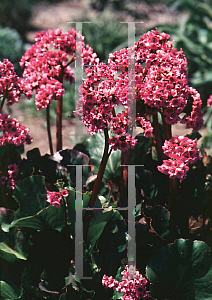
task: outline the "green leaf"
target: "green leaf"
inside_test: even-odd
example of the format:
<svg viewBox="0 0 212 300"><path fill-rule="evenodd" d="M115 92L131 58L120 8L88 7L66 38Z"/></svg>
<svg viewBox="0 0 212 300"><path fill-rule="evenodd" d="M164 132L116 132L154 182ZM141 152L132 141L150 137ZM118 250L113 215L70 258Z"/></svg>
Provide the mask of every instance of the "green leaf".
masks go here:
<svg viewBox="0 0 212 300"><path fill-rule="evenodd" d="M46 191L45 186L44 177L40 176L31 176L20 182L18 183L14 191L13 197L14 197L16 201L20 204L20 208L17 212L17 216L20 218L21 217L26 217L35 215L37 213L47 205L46 200Z"/></svg>
<svg viewBox="0 0 212 300"><path fill-rule="evenodd" d="M94 215L91 220L89 224L88 235L88 240L90 240L91 244L92 244L91 249L92 250L95 243L99 238L100 237L103 230L108 221L112 218L117 219L121 218L121 215L116 211L107 211L107 209L105 210L96 210L94 211ZM82 204L76 204L76 194L78 194L81 198L83 202L83 208L87 208L89 203L92 192L88 192L83 194L73 189L69 191L69 195L66 199L68 209L68 213L69 221L70 219L72 225L71 228L73 233L75 233L76 211L76 205L80 205L81 209L82 208ZM96 202L95 204L95 208L100 208L100 209L104 206L104 202L102 198L98 197ZM83 210L82 218L84 217L86 210Z"/></svg>
<svg viewBox="0 0 212 300"><path fill-rule="evenodd" d="M16 300L21 299L22 295L22 293L18 287L13 287L9 285L9 284L4 281L0 281L0 299L3 300Z"/></svg>
<svg viewBox="0 0 212 300"><path fill-rule="evenodd" d="M154 206L151 211L151 219L152 217L151 225L158 235L163 238L168 234L169 234L169 225L170 215L169 211L165 208L159 205L155 206Z"/></svg>
<svg viewBox="0 0 212 300"><path fill-rule="evenodd" d="M10 262L13 262L17 260L18 259L26 260L26 257L25 257L14 250L5 244L6 243L1 242L0 245L0 258L1 258Z"/></svg>
<svg viewBox="0 0 212 300"><path fill-rule="evenodd" d="M35 215L31 217L22 218L14 221L10 224L2 224L2 229L7 232L8 232L10 228L17 227L24 227L31 228L36 230L43 231L47 228L49 229L56 230L60 231L65 225L64 220L64 211L63 207L59 207L58 210L55 206L51 206L51 205L46 208L42 210L38 213Z"/></svg>
<svg viewBox="0 0 212 300"><path fill-rule="evenodd" d="M210 134L211 135L206 135L203 139L203 140L202 144L203 148L208 149L210 149L212 144L212 135Z"/></svg>
<svg viewBox="0 0 212 300"><path fill-rule="evenodd" d="M154 255L150 262L147 265L146 274L151 283L151 296L158 299L183 300L207 300L212 299L212 286L211 282L212 274L212 251L203 241L196 241L179 239L173 244L169 244L159 249L158 253Z"/></svg>
<svg viewBox="0 0 212 300"><path fill-rule="evenodd" d="M66 201L68 209L68 216L73 226L75 225L76 217L76 205L80 205L81 209L82 208L87 208L88 205L90 200L91 194L91 192L84 193L84 194L74 190L75 189L69 189L68 191L69 193L68 198L67 196ZM78 204L77 202L76 204L76 199L79 196L82 199L83 203L83 207L82 207L82 203ZM85 211L84 210L83 213L83 217L85 213ZM76 194L79 195L77 197Z"/></svg>
<svg viewBox="0 0 212 300"><path fill-rule="evenodd" d="M137 141L136 145L132 149L130 159L130 163L132 164L143 165L145 162L147 154L152 145L152 141L150 138L146 138L143 134L139 134L134 138L138 140Z"/></svg>
<svg viewBox="0 0 212 300"><path fill-rule="evenodd" d="M85 185L86 181L92 174L90 170L89 163L89 157L85 154L77 150L71 149L67 149L65 150L61 150L55 153L55 154L50 158L55 161L62 166L66 168L70 176L70 182L69 186L75 186L76 184L76 174L75 167L72 166L81 165L85 165L82 169L83 174L82 179L82 184Z"/></svg>
<svg viewBox="0 0 212 300"><path fill-rule="evenodd" d="M105 210L98 210L94 211L94 214L91 220L90 221L88 231L88 240L90 241L91 245L89 252L91 255L94 246L97 241L100 237L107 223L111 220L118 220L123 218L117 210L112 210L108 211L108 209L103 209Z"/></svg>
<svg viewBox="0 0 212 300"><path fill-rule="evenodd" d="M193 132L190 134L188 134L185 136L191 139L194 140L196 139L199 140L202 136L199 132Z"/></svg>
<svg viewBox="0 0 212 300"><path fill-rule="evenodd" d="M44 224L42 221L43 220L39 218L38 215L34 215L36 216L27 217L18 219L14 221L10 224L2 223L2 230L6 232L9 232L10 228L17 227L22 227L31 228L37 230L42 231L45 229Z"/></svg>
<svg viewBox="0 0 212 300"><path fill-rule="evenodd" d="M62 207L57 208L54 206L51 205L45 209L42 212L41 210L40 216L43 218L45 226L49 229L61 231L61 229L65 226L64 215L64 208Z"/></svg>
<svg viewBox="0 0 212 300"><path fill-rule="evenodd" d="M122 280L123 275L120 273L125 270L125 266L122 264L120 268L119 266L119 268L116 275L115 279L119 281L120 283ZM114 290L113 294L113 298L112 298L113 300L122 299L122 297L124 294L123 292L121 293L115 290Z"/></svg>
<svg viewBox="0 0 212 300"><path fill-rule="evenodd" d="M88 150L90 154L90 160L91 164L95 167L93 173L96 174L98 173L99 166L103 155L105 142L104 133L102 132L89 137L85 143L86 150ZM105 179L107 180L111 178L111 176L115 175L115 174L121 163L121 152L120 150L116 150L111 153L108 160L105 171L104 176Z"/></svg>

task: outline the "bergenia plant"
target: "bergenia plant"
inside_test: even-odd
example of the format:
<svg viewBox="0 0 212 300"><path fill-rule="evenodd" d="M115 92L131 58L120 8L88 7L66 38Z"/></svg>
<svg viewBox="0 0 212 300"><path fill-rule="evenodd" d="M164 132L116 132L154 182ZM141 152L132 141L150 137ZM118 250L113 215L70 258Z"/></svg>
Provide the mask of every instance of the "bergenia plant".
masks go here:
<svg viewBox="0 0 212 300"><path fill-rule="evenodd" d="M6 59L0 63L0 206L0 258L10 262L6 266L10 271L11 263L20 260L26 261L25 265L15 265L15 283L21 287L16 290L6 277L1 282L0 298L7 299L87 299L147 299L198 299L205 300L212 296L211 281L212 268L211 251L203 241L192 241L193 236L188 235L190 217L202 218L204 235L207 226L211 229L211 163L205 152L197 149L197 139L195 133L203 127L202 101L198 92L188 85L187 62L182 50L173 49L173 42L166 33L159 33L157 29L146 33L132 46L110 54L107 63L101 63L92 49L84 43L84 37L74 29L64 33L59 29L37 32L34 43L22 57L20 64L23 69L23 78L18 77L12 64ZM62 150L62 113L64 89L64 81L74 84L75 80L72 64L80 53L85 76L79 91L79 98L75 113L83 122L89 135L97 135L72 149ZM50 155L41 156L38 149L33 149L22 159L23 145L33 142L28 129L4 111L6 104L10 106L19 100L22 94L29 99L34 96L37 110L46 110ZM125 271L120 265L127 256L127 245L130 237L126 230L129 223L117 209L121 206L127 207L127 166L139 157L145 163L143 171L136 172L136 207L135 212L136 246L136 266L125 263ZM57 101L56 152L54 156L50 129L49 110L53 101ZM95 291L87 291L78 276L76 257L81 256L85 273L93 277L89 283ZM83 248L83 255L74 245L82 226L76 221L78 207L88 210L82 212L84 235L79 243ZM104 135L103 155L93 159L92 154L97 146L94 142L89 150L92 138L100 139L101 131ZM181 122L193 134L172 136L172 126ZM83 193L76 190L79 178L73 167L78 165L89 168L82 176ZM196 201L201 212L198 216L186 211L186 199ZM135 66L133 73L135 91L130 95L131 81L129 53L134 53ZM121 154L121 178L111 153L119 150ZM134 136L133 130L136 126L142 129L142 135ZM77 196L82 196L83 204L78 206ZM106 167L110 158L111 172ZM97 175L92 173L98 164ZM212 103L211 95L207 105ZM137 111L133 117L133 108ZM201 231L195 237L200 238Z"/></svg>
<svg viewBox="0 0 212 300"><path fill-rule="evenodd" d="M111 151L119 149L127 153L131 146L135 146L137 140L129 133L129 128L136 125L142 127L146 137L151 136L156 148L159 162L164 163L158 170L170 176L170 185L171 189L169 203L170 210L172 210L176 199L177 187L176 178L184 179L188 170L188 164L194 163L199 157L199 152L195 150L196 144L190 140L191 145L191 150L186 151L181 159L173 158L171 153L167 151L167 141L163 148L163 140L166 140L178 144L177 139L172 139L172 133L171 126L179 122L186 124L186 128L190 128L194 131L201 129L203 125L203 114L201 110L202 103L198 92L194 89L188 86L187 71L187 61L182 50L178 51L172 45L173 41L169 39L169 35L165 33L159 33L156 29L141 36L138 42L133 45L135 60L135 97L137 116L133 121L130 117L129 110L132 104L128 102L129 74L128 76L128 57L129 49L123 49L109 55L108 64L97 63L87 68L86 73L87 78L84 81L80 92L82 99L78 104L76 114L80 116L84 123L88 128L88 134L94 134L104 130L105 136L105 150L89 206L94 207L97 195L99 191L106 164ZM163 129L163 138L160 133L158 117L161 116ZM116 115L116 108L121 104L125 110ZM130 159L125 159L123 163L128 164ZM184 139L184 145L188 144L189 140ZM186 159L186 155L191 155L192 159ZM111 131L111 135L109 138L108 131L109 127ZM170 160L165 160L168 155ZM172 149L176 146L172 144Z"/></svg>

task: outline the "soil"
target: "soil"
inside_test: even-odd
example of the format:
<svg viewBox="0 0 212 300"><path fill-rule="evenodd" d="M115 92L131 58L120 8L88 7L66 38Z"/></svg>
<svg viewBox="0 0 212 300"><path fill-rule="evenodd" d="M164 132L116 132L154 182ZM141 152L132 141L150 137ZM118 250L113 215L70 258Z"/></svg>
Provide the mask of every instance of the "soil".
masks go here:
<svg viewBox="0 0 212 300"><path fill-rule="evenodd" d="M38 5L34 6L30 25L39 31L58 28L62 28L64 32L71 29L70 24L66 22L85 18L92 20L98 16L98 12L91 8L88 1L80 1L64 1L55 4L51 4L43 2ZM170 21L177 23L185 17L185 14L171 14L164 5L159 4L150 6L145 3L141 2L138 4L133 3L133 1L129 1L127 5L128 9L135 12L134 17L126 12L117 12L110 10L111 15L116 15L118 19L125 21L142 20L145 22L141 25L147 28L151 27L159 23L170 23ZM12 112L11 116L17 118L21 124L29 128L30 128L30 134L34 140L32 144L25 146L25 153L32 148L37 147L40 149L42 155L49 153L49 149L45 119L38 117L32 119L28 113L20 110L20 105L15 103L12 107ZM71 138L70 134L74 135L75 125L75 119L67 118L63 120L63 149L72 148L80 139L75 139ZM173 134L185 135L190 132L190 130L186 130L184 125L180 124L173 127ZM56 134L56 127L54 123L51 128L54 148L56 152L55 146ZM34 43L34 36L35 32L27 32L27 38L30 43ZM19 101L25 101L23 98Z"/></svg>

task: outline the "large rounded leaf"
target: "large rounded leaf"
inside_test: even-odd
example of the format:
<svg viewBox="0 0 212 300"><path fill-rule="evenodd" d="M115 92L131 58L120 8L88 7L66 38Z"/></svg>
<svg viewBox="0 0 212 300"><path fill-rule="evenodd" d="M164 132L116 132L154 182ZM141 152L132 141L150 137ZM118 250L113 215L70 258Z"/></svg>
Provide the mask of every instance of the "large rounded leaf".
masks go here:
<svg viewBox="0 0 212 300"><path fill-rule="evenodd" d="M104 150L105 140L104 133L102 132L89 137L85 144L86 149L89 151L90 155L90 161L94 167L94 169L93 173L97 175L99 167L103 154ZM112 152L108 160L104 174L104 178L107 180L110 179L112 175L114 175L121 163L121 150L117 150Z"/></svg>
<svg viewBox="0 0 212 300"><path fill-rule="evenodd" d="M173 244L169 244L161 248L158 253L153 256L152 260L148 263L146 271L147 277L151 283L151 295L155 298L160 299L179 300L208 300L212 299L212 251L204 242L180 239Z"/></svg>
<svg viewBox="0 0 212 300"><path fill-rule="evenodd" d="M0 245L0 258L1 258L10 262L13 262L19 259L26 260L26 258L22 255L17 252L11 248L5 243L1 242Z"/></svg>
<svg viewBox="0 0 212 300"><path fill-rule="evenodd" d="M4 281L0 281L0 299L3 300L16 300L21 299L21 297L22 293L18 287L13 287L9 285L9 284Z"/></svg>
<svg viewBox="0 0 212 300"><path fill-rule="evenodd" d="M46 191L45 186L44 177L40 176L31 176L20 182L18 183L14 191L13 196L15 199L20 205L19 209L17 213L18 218L32 216L39 212L42 209L47 206L46 199Z"/></svg>
<svg viewBox="0 0 212 300"><path fill-rule="evenodd" d="M64 150L61 150L57 152L51 157L49 158L55 161L60 165L66 168L69 174L70 178L70 186L75 186L76 182L76 171L74 166L80 165L84 165L82 169L83 176L82 177L82 184L85 185L87 180L92 174L90 170L89 163L89 157L85 154L79 151L72 149L68 149Z"/></svg>
<svg viewBox="0 0 212 300"><path fill-rule="evenodd" d="M164 207L159 205L155 205L157 206L147 208L146 211L148 213L148 217L151 217L151 225L157 234L162 238L166 238L166 237L169 233L170 214L168 210Z"/></svg>
<svg viewBox="0 0 212 300"><path fill-rule="evenodd" d="M94 210L94 214L90 221L89 225L88 234L88 240L89 240L91 244L90 253L91 253L94 246L97 240L98 240L102 233L106 225L109 221L110 220L115 220L120 219L122 218L119 212L114 210L102 209L104 204L104 203L101 202L101 197L98 197L96 202L95 204L95 208L99 208L99 210ZM89 203L90 199L92 193L90 192L85 193L81 193L72 189L72 191L70 188L68 197L66 198L68 211L68 215L69 219L71 222L71 228L73 233L75 232L76 216L76 204L78 208L80 205L80 209L87 208ZM76 197L77 195L82 199L83 203L83 207L82 208L82 203L76 203ZM86 211L86 210L82 210L82 220L84 216Z"/></svg>
<svg viewBox="0 0 212 300"><path fill-rule="evenodd" d="M29 217L21 218L14 221L10 224L3 223L2 225L2 229L6 232L8 232L10 228L17 227L22 227L31 228L36 230L43 231L48 228L49 229L61 231L61 229L65 226L64 217L64 209L63 207L59 207L58 209L54 206L49 205L48 207L40 211L40 212L33 216Z"/></svg>
<svg viewBox="0 0 212 300"><path fill-rule="evenodd" d="M98 210L94 211L94 214L89 223L88 234L88 240L89 240L91 244L91 249L90 247L89 252L91 255L94 246L97 241L100 237L105 227L108 222L114 220L112 221L118 220L123 218L117 210L111 210L105 209L103 210Z"/></svg>

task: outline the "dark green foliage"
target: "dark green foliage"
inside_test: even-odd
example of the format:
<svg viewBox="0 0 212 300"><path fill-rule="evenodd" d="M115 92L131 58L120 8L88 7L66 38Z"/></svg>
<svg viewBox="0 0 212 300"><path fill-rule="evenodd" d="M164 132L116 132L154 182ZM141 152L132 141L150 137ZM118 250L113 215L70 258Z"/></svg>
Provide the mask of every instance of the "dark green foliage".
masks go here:
<svg viewBox="0 0 212 300"><path fill-rule="evenodd" d="M23 274L22 281L23 279L23 287L26 294L29 294L33 287L37 289L40 282L41 286L41 290L44 290L44 286L48 292L55 291L59 293L65 285L65 278L69 273L69 264L70 260L74 258L73 245L73 241L67 238L65 229L61 232L53 230L46 230L43 232L35 232L33 236L33 246L29 254L27 262L27 266ZM42 273L42 282L39 281ZM46 271L43 273L44 269Z"/></svg>
<svg viewBox="0 0 212 300"><path fill-rule="evenodd" d="M111 18L111 16L104 15L100 15L99 17L94 20L89 24L83 24L83 34L85 37L85 43L92 47L94 51L97 55L101 62L106 62L109 57L109 53L113 52L115 48L122 44L125 42L127 47L127 24L121 24L115 19Z"/></svg>
<svg viewBox="0 0 212 300"><path fill-rule="evenodd" d="M9 299L14 300L23 299L22 296L22 291L17 287L11 285L11 282L9 285L8 283L4 281L0 281L0 296L2 300L7 300Z"/></svg>
<svg viewBox="0 0 212 300"><path fill-rule="evenodd" d="M39 212L41 209L46 207L46 192L44 180L44 177L38 176L30 176L32 177L27 177L25 180L18 183L15 190L13 194L14 199L19 203L19 209L16 213L16 216L19 218L23 217L32 216Z"/></svg>
<svg viewBox="0 0 212 300"><path fill-rule="evenodd" d="M2 61L6 58L13 63L17 67L20 59L23 54L23 48L22 41L21 37L18 32L14 29L0 27L0 61Z"/></svg>
<svg viewBox="0 0 212 300"><path fill-rule="evenodd" d="M169 34L174 41L174 46L179 50L182 48L188 62L187 69L188 67L188 77L190 86L196 88L201 95L201 99L203 100L203 106L206 106L206 101L211 94L211 87L212 79L211 75L212 67L212 62L211 58L212 54L212 31L209 23L212 21L212 16L211 1L203 0L205 1L182 0L173 2L175 3L170 8L172 12L179 10L182 11L187 11L188 15L182 19L179 25L173 25L169 24L163 25L157 24L156 26L160 32L165 32Z"/></svg>
<svg viewBox="0 0 212 300"><path fill-rule="evenodd" d="M151 294L154 298L176 300L180 299L185 300L205 300L210 298L212 293L211 279L212 267L212 251L204 242L179 239L174 242L176 243L163 246L147 265L146 274L151 283Z"/></svg>
<svg viewBox="0 0 212 300"><path fill-rule="evenodd" d="M103 154L105 141L103 132L91 136L86 140L85 145L85 149L89 152L90 156L90 161L94 167L94 174L97 174L98 170L102 157ZM122 151L118 150L116 151L112 151L105 169L104 177L107 181L108 180L115 175L120 165L121 161L121 152Z"/></svg>
<svg viewBox="0 0 212 300"><path fill-rule="evenodd" d="M64 180L65 186L75 187L76 181L76 171L74 165L87 165L83 167L83 184L84 186L88 177L92 175L89 165L89 157L83 153L79 151L71 149L62 150L54 154L54 157L47 154L42 157L38 148L35 148L27 152L27 160L23 160L23 164L29 169L27 170L32 170L32 173L27 175L41 175L45 176L45 181L47 185L49 190L56 190L54 185L59 179Z"/></svg>

